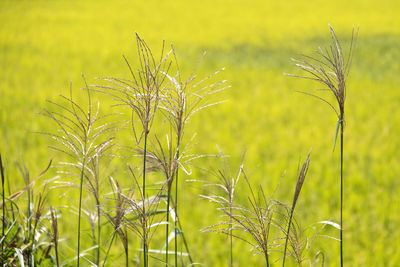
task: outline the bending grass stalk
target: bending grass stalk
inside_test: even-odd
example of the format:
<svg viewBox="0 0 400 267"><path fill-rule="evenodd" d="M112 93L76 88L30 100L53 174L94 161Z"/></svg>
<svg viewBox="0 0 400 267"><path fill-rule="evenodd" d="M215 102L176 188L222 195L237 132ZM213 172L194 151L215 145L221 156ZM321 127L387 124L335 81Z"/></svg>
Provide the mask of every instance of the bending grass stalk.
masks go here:
<svg viewBox="0 0 400 267"><path fill-rule="evenodd" d="M285 243L283 260L282 267L286 266L285 265L288 241L290 234L290 230L292 222L293 215L296 204L301 190L307 173L310 161L310 155L311 151L310 151L304 163L303 164L301 169L298 175L298 178L294 194L292 205L290 212L290 218L289 216L288 226L286 234L286 239Z"/></svg>
<svg viewBox="0 0 400 267"><path fill-rule="evenodd" d="M106 253L104 258L102 266L105 266L110 250L113 242L116 235L116 232L114 232L112 236L111 240Z"/></svg>

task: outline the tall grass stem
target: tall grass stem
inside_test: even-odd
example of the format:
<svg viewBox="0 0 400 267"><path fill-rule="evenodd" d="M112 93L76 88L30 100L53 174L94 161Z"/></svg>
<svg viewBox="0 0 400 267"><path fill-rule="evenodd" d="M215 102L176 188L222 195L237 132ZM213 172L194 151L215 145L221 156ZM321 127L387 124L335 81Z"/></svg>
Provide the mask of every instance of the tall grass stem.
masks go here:
<svg viewBox="0 0 400 267"><path fill-rule="evenodd" d="M177 223L179 219L178 214L178 185L179 167L176 171L175 184L176 188L175 193L175 240L174 238L175 244L175 267L179 266L178 265L177 256L177 247L178 249L177 242L177 227L178 227ZM179 158L179 145L178 143L177 154L177 158ZM178 142L179 144L179 139Z"/></svg>
<svg viewBox="0 0 400 267"><path fill-rule="evenodd" d="M143 208L143 216L146 217L145 203L146 195L146 166L147 142L148 134L147 129L144 135L144 142L143 161ZM143 248L144 254L143 252L144 262L144 266L146 267L148 266L147 250L146 229L143 229ZM147 218L143 218L143 223L147 222ZM147 227L147 225L144 225L144 227Z"/></svg>
<svg viewBox="0 0 400 267"><path fill-rule="evenodd" d="M170 205L171 191L171 187L169 184L168 188L167 197L167 207L166 222L167 220L166 229L166 257L165 259L166 267L168 267L168 262L169 244L168 240L169 234L169 217L170 211L169 213Z"/></svg>
<svg viewBox="0 0 400 267"><path fill-rule="evenodd" d="M341 197L340 206L341 204L340 211L340 253L341 267L343 267L343 153L344 149L343 138L343 118L341 121Z"/></svg>
<svg viewBox="0 0 400 267"><path fill-rule="evenodd" d="M77 248L77 267L81 266L80 265L80 236L81 218L82 201L83 187L84 170L84 166L85 164L83 163L81 171L80 180L80 193L79 197L78 216L78 224L77 243L78 241Z"/></svg>
<svg viewBox="0 0 400 267"><path fill-rule="evenodd" d="M2 212L2 237L4 237L5 233L5 221L4 223L5 217L5 211L6 207L5 200L5 180L4 171L1 154L0 155L0 170L1 174L2 190L2 205L3 203ZM1 244L2 252L4 251L4 240ZM4 264L3 257L1 257L1 261L3 267Z"/></svg>

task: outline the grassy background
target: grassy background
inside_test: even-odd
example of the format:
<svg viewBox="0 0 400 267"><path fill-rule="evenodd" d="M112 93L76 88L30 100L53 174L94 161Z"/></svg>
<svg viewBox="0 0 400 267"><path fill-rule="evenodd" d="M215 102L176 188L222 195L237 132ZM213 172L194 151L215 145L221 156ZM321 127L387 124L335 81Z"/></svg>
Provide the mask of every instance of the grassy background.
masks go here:
<svg viewBox="0 0 400 267"><path fill-rule="evenodd" d="M237 164L243 151L247 149L246 166L255 171L251 178L254 184L262 184L270 194L283 172L287 171L279 196L282 201L289 202L292 196L299 157L305 155L309 148L313 148L311 166L298 206L298 212L305 226L324 219L339 220L339 186L338 151L332 154L336 118L326 105L293 91L317 88L314 84L284 76L284 72L297 73L289 59L301 53L310 53L316 48L329 42L328 23L334 26L340 39L349 40L353 24L360 25L359 41L348 85L345 138L345 260L349 266L396 266L400 261L400 253L395 244L400 243L400 200L399 196L400 152L399 126L400 116L400 21L398 17L400 6L399 1L313 1L138 1L54 1L0 1L0 149L6 160L11 187L16 190L23 184L15 169L14 161L23 156L34 174L38 173L50 158L57 157L55 153L48 151L46 138L26 131L49 129L48 120L36 114L46 105L45 99L55 99L60 94L66 94L71 80L75 89L82 86L81 71L92 84L94 77L105 75L128 76L121 54L126 54L134 61L136 50L133 32L138 32L156 50L163 39L175 45L184 73L188 75L205 49L207 55L198 72L204 75L223 67L228 69L220 75L233 86L220 97L229 101L196 116L190 123L191 132L198 132L198 153L215 153L217 143ZM195 260L209 266L223 266L228 260L226 237L213 234L201 234L198 230L219 220L213 206L198 197L199 190L189 183L184 183L182 193L183 204L181 217ZM325 251L329 266L338 266L339 243L333 240L321 239L314 244L310 258L319 250ZM245 266L250 261L254 264L263 262L262 256L248 257L247 246L238 241L235 245L237 266ZM217 165L211 160L198 163L205 167ZM333 230L329 234L339 236Z"/></svg>

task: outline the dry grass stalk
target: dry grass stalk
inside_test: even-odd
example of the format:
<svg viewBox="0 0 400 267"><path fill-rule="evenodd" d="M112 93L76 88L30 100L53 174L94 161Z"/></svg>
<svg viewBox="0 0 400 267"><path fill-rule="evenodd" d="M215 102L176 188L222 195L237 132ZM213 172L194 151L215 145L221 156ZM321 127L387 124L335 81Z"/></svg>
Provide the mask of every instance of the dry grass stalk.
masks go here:
<svg viewBox="0 0 400 267"><path fill-rule="evenodd" d="M219 73L222 69L204 78L197 82L194 81L197 77L195 73L204 56L200 60L187 80L182 79L178 61L174 48L172 46L172 52L174 56L177 71L175 75L171 76L167 73L163 73L168 79L170 83L169 88L162 96L162 104L160 107L166 112L166 116L175 132L176 142L176 152L175 157L176 159L180 158L180 153L182 153L182 143L186 124L195 113L205 108L218 104L220 102L210 102L209 96L221 91L229 87L223 85L227 82L224 80L212 83L208 83L209 80ZM179 218L178 213L178 185L179 165L175 172L175 177L171 177L175 180L175 205L174 209L177 220L175 220L175 231L178 231ZM171 183L168 187L167 206L167 222L169 221L169 210L171 194L172 180ZM177 264L177 239L175 238L175 267ZM168 264L168 243L167 241L166 254L166 264ZM166 240L169 232L169 224L167 223L166 228ZM178 234L175 232L175 236Z"/></svg>
<svg viewBox="0 0 400 267"><path fill-rule="evenodd" d="M125 254L125 260L126 266L129 266L129 257L128 236L126 226L124 226L124 220L127 213L128 207L128 203L126 199L123 195L120 187L118 182L111 177L109 177L110 184L113 191L115 206L113 211L114 215L113 217L110 212L105 213L107 218L113 227L114 230L112 234L111 240L102 265L105 266L110 250L116 234L119 236L124 248Z"/></svg>
<svg viewBox="0 0 400 267"><path fill-rule="evenodd" d="M122 194L122 196L126 202L126 213L123 221L123 225L136 234L140 239L143 245L144 259L144 265L148 265L148 252L151 239L156 229L163 223L153 223L156 217L155 215L162 212L157 210L161 201L162 195L165 189L165 184L162 184L160 188L157 191L155 195L146 198L142 189L139 184L137 177L132 167L127 165L135 183L134 187L139 196L135 196L135 191L132 190L128 195Z"/></svg>
<svg viewBox="0 0 400 267"><path fill-rule="evenodd" d="M310 160L310 156L311 150L310 150L305 161L304 162L298 174L298 177L294 194L293 199L292 205L290 210L290 214L288 222L288 227L286 233L286 238L284 250L283 261L282 266L285 266L287 247L291 229L293 216L296 204L301 190L308 171ZM299 257L298 253L297 253L299 250L299 246L292 246L297 260ZM299 242L291 242L291 244L299 244ZM295 232L295 228L291 230ZM292 236L297 237L295 234Z"/></svg>
<svg viewBox="0 0 400 267"><path fill-rule="evenodd" d="M154 120L160 102L161 96L165 90L164 82L166 77L163 73L168 73L171 63L168 61L169 53L164 54L164 49L165 45L162 46L161 57L157 62L147 43L136 34L137 47L138 51L138 59L140 66L138 70L134 72L130 64L125 56L123 56L132 76L131 80L127 79L112 77L102 77L96 78L109 83L111 85L95 85L91 86L91 90L98 91L112 97L118 104L127 106L131 109L132 115L132 119L131 123L136 143L139 144L144 136L148 135ZM134 116L138 118L142 126L140 135L138 135L134 123Z"/></svg>
<svg viewBox="0 0 400 267"><path fill-rule="evenodd" d="M51 220L52 232L52 239L51 241L54 246L56 259L56 263L57 267L60 266L59 261L58 242L59 238L58 227L58 223L57 214L55 210L54 210L52 206L50 209Z"/></svg>
<svg viewBox="0 0 400 267"><path fill-rule="evenodd" d="M340 212L340 258L341 266L343 267L343 149L343 136L345 121L345 115L346 85L352 61L358 34L358 27L356 31L353 27L351 42L347 58L344 54L340 43L332 27L329 24L332 44L326 49L319 48L315 57L304 55L302 60L295 60L297 66L308 74L304 76L298 75L289 75L291 76L303 78L315 81L323 85L325 90L330 91L335 97L337 104L337 108L331 103L318 95L302 92L303 93L315 97L328 104L334 111L338 117L335 136L334 147L335 147L337 137L340 125L341 161L340 167L341 165Z"/></svg>
<svg viewBox="0 0 400 267"><path fill-rule="evenodd" d="M206 183L205 186L210 187L215 187L222 190L223 194L218 194L202 195L200 196L214 203L218 204L221 207L218 209L222 210L224 215L226 216L225 210L232 214L234 206L235 190L242 172L244 155L242 158L242 163L236 175L232 175L230 167L226 157L218 147L220 157L223 162L223 168L221 169L208 171L208 173L217 178L218 183ZM233 228L232 219L233 218L229 217L229 223L230 251L230 266L233 266ZM211 228L207 228L202 231L211 231L215 230L212 226Z"/></svg>
<svg viewBox="0 0 400 267"><path fill-rule="evenodd" d="M107 122L106 119L111 115L106 115L100 116L100 107L99 103L92 103L90 91L86 85L88 104L87 110L72 99L72 90L70 87L70 97L61 96L65 103L59 104L52 101L48 101L62 112L51 111L45 110L44 115L48 117L54 121L58 127L58 133L43 133L49 136L57 142L58 146L49 146L55 150L61 152L69 157L70 161L60 163L62 169L60 173L66 176L75 177L79 177L79 190L78 223L77 264L79 267L80 257L80 233L83 190L84 181L86 181L91 194L95 199L97 215L97 253L95 263L99 264L100 260L101 224L101 192L100 188L101 180L99 161L105 157L110 156L114 143L114 134L119 129L118 122Z"/></svg>
<svg viewBox="0 0 400 267"><path fill-rule="evenodd" d="M144 154L143 159L142 182L142 192L146 198L146 159L148 136L156 114L161 99L161 95L165 89L164 84L166 77L163 73L168 73L171 64L168 60L169 53L164 54L165 41L163 44L160 60L156 60L151 50L145 41L136 34L137 47L138 51L138 58L140 66L138 70L134 72L125 56L123 56L131 74L131 80L111 77L100 78L111 85L100 85L92 86L93 90L99 91L112 97L121 105L125 105L130 107L132 116L132 129L137 146L141 143L142 137L144 140L143 148ZM141 132L139 136L137 135L134 124L134 117L137 116L141 124ZM147 251L144 246L144 263L147 267ZM143 246L147 243L144 239ZM143 205L144 213L146 207Z"/></svg>
<svg viewBox="0 0 400 267"><path fill-rule="evenodd" d="M249 189L250 193L248 200L250 207L246 207L241 205L233 205L231 209L221 208L221 209L226 215L229 221L224 221L218 224L208 227L202 231L212 231L226 234L239 239L251 245L256 254L263 253L267 266L270 266L271 263L269 254L271 250L279 246L278 241L270 237L271 227L276 227L277 223L273 217L275 212L275 203L271 199L267 199L261 186L256 194L251 186L245 171L241 167L241 172L243 175Z"/></svg>

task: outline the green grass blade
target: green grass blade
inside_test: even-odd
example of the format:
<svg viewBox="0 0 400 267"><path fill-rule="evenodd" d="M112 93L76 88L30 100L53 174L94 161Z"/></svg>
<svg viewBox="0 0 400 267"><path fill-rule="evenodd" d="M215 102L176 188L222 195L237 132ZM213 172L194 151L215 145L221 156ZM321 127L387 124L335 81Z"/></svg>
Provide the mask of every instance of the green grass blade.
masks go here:
<svg viewBox="0 0 400 267"><path fill-rule="evenodd" d="M338 133L339 132L339 128L341 120L340 116L339 116L336 126L335 135L334 139L333 152L334 152L336 144Z"/></svg>

